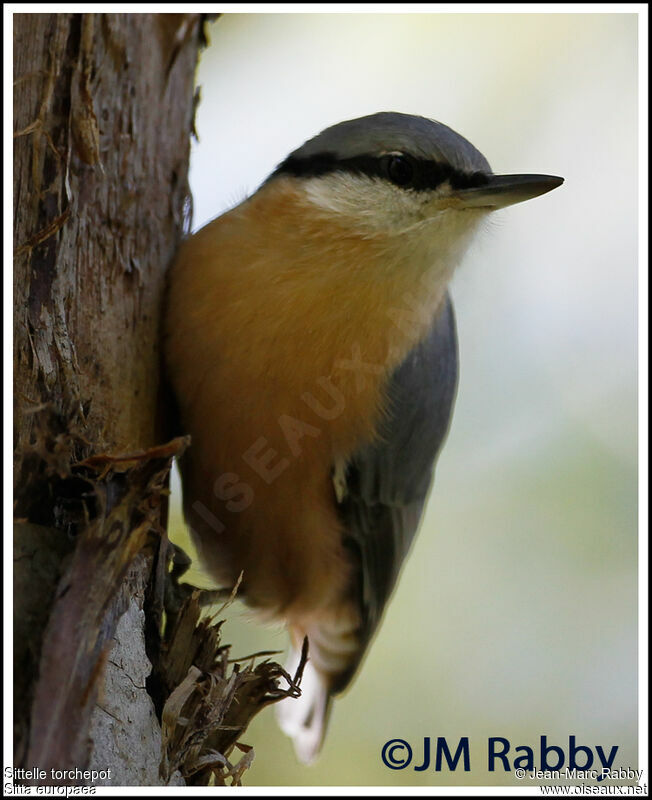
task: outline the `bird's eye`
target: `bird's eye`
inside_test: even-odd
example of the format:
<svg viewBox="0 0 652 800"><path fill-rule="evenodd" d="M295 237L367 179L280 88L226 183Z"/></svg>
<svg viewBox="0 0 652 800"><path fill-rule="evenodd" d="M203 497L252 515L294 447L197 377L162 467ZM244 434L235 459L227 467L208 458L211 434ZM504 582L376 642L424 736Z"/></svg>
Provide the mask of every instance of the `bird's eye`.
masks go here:
<svg viewBox="0 0 652 800"><path fill-rule="evenodd" d="M410 160L404 154L389 154L383 158L386 175L395 185L404 186L409 185L414 176L414 169Z"/></svg>

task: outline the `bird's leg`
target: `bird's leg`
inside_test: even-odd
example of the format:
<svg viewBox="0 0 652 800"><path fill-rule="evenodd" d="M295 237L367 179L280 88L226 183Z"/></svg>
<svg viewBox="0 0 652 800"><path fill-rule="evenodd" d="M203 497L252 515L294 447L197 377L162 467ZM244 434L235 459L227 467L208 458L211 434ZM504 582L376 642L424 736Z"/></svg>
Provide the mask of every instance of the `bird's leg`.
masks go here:
<svg viewBox="0 0 652 800"><path fill-rule="evenodd" d="M216 589L202 589L186 582L180 583L180 578L185 574L192 563L190 556L180 547L172 542L168 542L168 550L167 557L171 564L171 569L167 572L164 587L164 607L169 619L176 618L183 604L194 592L198 592L198 601L201 608L227 601L234 591L233 587L228 587Z"/></svg>

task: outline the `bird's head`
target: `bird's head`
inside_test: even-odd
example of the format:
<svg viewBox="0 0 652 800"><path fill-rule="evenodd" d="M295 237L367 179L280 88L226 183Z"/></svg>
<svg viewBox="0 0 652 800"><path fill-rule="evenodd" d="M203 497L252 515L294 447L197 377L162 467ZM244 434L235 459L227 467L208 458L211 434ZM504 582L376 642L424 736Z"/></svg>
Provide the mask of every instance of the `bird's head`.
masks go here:
<svg viewBox="0 0 652 800"><path fill-rule="evenodd" d="M559 186L564 179L546 175L494 175L486 158L466 139L445 125L423 117L391 112L381 112L369 116L342 122L326 129L290 154L269 177L268 183L280 177L293 177L309 202L321 212L347 222L363 236L399 234L401 247L426 241L435 247L456 251L487 213L538 196Z"/></svg>

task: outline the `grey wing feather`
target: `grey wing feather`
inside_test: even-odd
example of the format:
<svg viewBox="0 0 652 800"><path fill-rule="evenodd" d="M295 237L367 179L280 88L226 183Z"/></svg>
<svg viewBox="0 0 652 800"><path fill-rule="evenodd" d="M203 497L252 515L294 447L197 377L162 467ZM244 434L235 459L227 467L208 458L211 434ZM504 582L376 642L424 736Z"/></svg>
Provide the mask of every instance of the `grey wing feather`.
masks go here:
<svg viewBox="0 0 652 800"><path fill-rule="evenodd" d="M418 527L432 478L435 461L449 427L457 384L457 338L452 304L448 295L427 336L414 348L392 376L389 389L389 412L376 443L357 453L348 465L346 476L346 493L339 507L346 529L346 542L358 564L358 589L362 620L360 659L379 622ZM359 660L341 678L335 691L343 689L357 668Z"/></svg>

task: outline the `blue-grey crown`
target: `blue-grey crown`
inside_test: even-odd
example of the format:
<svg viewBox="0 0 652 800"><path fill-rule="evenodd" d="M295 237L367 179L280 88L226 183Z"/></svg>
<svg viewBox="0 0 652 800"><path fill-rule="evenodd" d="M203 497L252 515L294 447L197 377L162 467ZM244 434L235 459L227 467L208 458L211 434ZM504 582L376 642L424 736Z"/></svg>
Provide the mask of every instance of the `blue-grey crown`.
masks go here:
<svg viewBox="0 0 652 800"><path fill-rule="evenodd" d="M433 189L448 180L455 189L484 184L492 171L485 157L466 139L444 124L423 117L394 112L381 112L368 116L342 122L328 128L291 153L279 166L271 176L290 175L301 177L317 176L338 171L346 171L387 179L406 188L418 190Z"/></svg>

